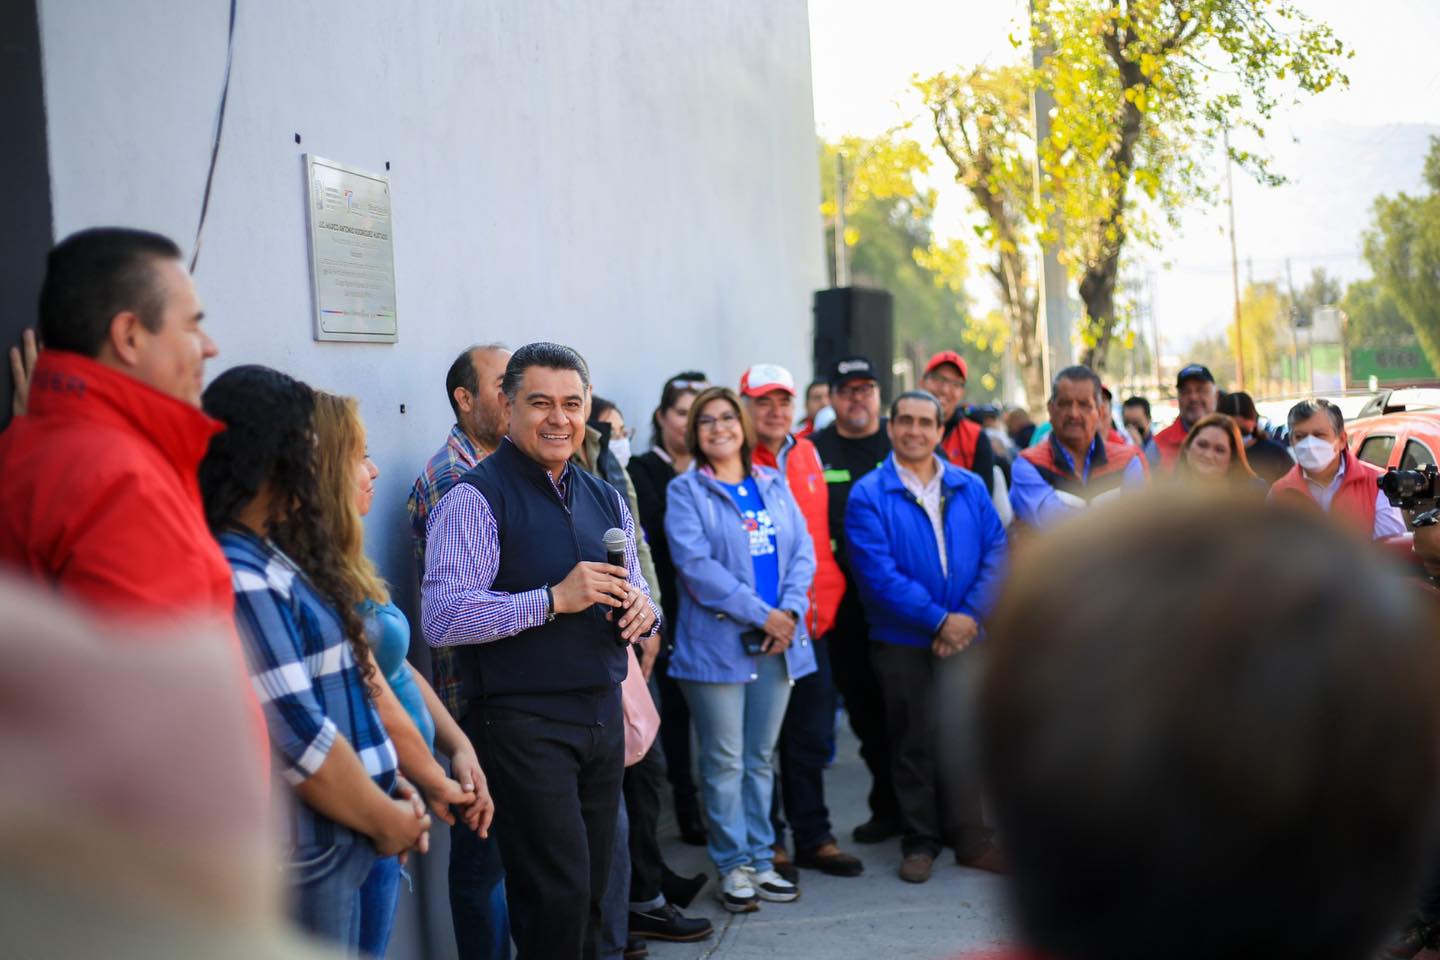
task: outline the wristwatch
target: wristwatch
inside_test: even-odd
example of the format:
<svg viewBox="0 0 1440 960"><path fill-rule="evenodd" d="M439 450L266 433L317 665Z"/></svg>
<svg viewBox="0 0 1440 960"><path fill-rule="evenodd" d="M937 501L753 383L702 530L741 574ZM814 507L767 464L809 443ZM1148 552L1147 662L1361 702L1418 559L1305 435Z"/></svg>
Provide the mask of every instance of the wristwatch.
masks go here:
<svg viewBox="0 0 1440 960"><path fill-rule="evenodd" d="M545 588L546 603L545 620L548 623L554 620L556 615L554 598L551 586L547 584Z"/></svg>

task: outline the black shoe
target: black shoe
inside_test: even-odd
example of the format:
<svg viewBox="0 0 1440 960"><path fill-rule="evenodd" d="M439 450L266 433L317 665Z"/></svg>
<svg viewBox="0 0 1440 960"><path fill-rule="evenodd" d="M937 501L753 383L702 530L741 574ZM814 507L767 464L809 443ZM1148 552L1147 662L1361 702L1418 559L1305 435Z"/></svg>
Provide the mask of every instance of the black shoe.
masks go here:
<svg viewBox="0 0 1440 960"><path fill-rule="evenodd" d="M663 870L660 884L661 892L667 901L681 909L688 908L709 882L709 874L703 873L688 878L679 876L667 867Z"/></svg>
<svg viewBox="0 0 1440 960"><path fill-rule="evenodd" d="M629 912L629 937L634 938L662 940L676 942L692 942L705 939L713 935L713 926L710 920L703 918L689 918L680 913L674 905L667 903L658 908L641 912L633 911Z"/></svg>
<svg viewBox="0 0 1440 960"><path fill-rule="evenodd" d="M633 939L628 939L623 951L622 956L623 960L644 960L649 956L648 947L643 940Z"/></svg>
<svg viewBox="0 0 1440 960"><path fill-rule="evenodd" d="M707 842L707 831L703 820L698 810L694 809L677 810L677 821L681 840L688 845L697 846L705 846Z"/></svg>
<svg viewBox="0 0 1440 960"><path fill-rule="evenodd" d="M855 842L862 844L876 844L900 836L902 832L901 824L893 821L880 820L873 818L856 827L852 835Z"/></svg>

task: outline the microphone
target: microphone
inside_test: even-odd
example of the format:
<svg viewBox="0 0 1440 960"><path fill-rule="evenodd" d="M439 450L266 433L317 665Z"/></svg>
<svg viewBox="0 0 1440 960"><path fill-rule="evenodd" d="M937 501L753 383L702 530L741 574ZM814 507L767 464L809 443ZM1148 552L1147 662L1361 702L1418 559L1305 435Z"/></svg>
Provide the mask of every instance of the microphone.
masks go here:
<svg viewBox="0 0 1440 960"><path fill-rule="evenodd" d="M612 527L604 533L603 539L607 554L607 563L613 566L626 568L626 549L628 538L622 529ZM621 635L618 623L618 608L605 607L605 612L614 614L616 618L615 625L616 643L622 647L628 645Z"/></svg>

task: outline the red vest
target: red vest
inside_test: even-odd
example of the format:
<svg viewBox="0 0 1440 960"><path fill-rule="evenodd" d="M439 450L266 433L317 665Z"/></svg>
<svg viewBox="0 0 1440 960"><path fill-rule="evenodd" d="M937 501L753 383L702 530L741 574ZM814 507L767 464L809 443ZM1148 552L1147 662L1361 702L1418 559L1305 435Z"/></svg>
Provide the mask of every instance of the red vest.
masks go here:
<svg viewBox="0 0 1440 960"><path fill-rule="evenodd" d="M1329 514L1361 532L1367 539L1373 536L1378 494L1378 478L1384 473L1381 469L1354 457L1347 448L1341 454L1345 475L1331 502ZM1318 507L1298 464L1272 485L1269 496L1272 500L1297 499Z"/></svg>
<svg viewBox="0 0 1440 960"><path fill-rule="evenodd" d="M233 618L234 598L230 568L205 522L197 471L211 437L224 427L198 410L121 372L74 353L48 349L41 353L33 375L28 415L18 417L0 437L0 564L49 585L102 615L137 620L213 620L222 625L235 649L235 681L241 683L261 742L260 775L268 777L269 751L261 710L253 692Z"/></svg>
<svg viewBox="0 0 1440 960"><path fill-rule="evenodd" d="M1098 496L1122 486L1125 468L1138 456L1143 469L1148 473L1145 461L1136 448L1129 444L1102 441L1098 436L1093 440L1088 481L1082 481L1077 472L1068 465L1061 453L1059 442L1052 432L1041 444L1023 450L1020 455L1029 462L1052 487L1079 497L1087 502Z"/></svg>
<svg viewBox="0 0 1440 960"><path fill-rule="evenodd" d="M982 435L981 426L961 415L946 432L941 444L941 448L949 462L966 469L973 469L977 444Z"/></svg>
<svg viewBox="0 0 1440 960"><path fill-rule="evenodd" d="M785 453L783 471L787 485L803 515L814 546L816 571L810 592L810 605L807 614L807 627L812 638L818 638L829 632L834 623L836 612L845 590L845 580L833 553L829 519L829 496L818 452L811 441L797 437ZM779 469L774 455L765 446L757 446L753 455L754 463Z"/></svg>

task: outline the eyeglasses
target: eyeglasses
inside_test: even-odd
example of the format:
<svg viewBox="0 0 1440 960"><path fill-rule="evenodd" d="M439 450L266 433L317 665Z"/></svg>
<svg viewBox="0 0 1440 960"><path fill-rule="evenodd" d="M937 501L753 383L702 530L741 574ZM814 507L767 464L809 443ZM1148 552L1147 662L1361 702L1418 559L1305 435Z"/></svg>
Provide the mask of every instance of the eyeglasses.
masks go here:
<svg viewBox="0 0 1440 960"><path fill-rule="evenodd" d="M962 379L942 376L934 374L929 374L923 379L931 381L937 385L953 389L962 389L966 387L966 381Z"/></svg>
<svg viewBox="0 0 1440 960"><path fill-rule="evenodd" d="M731 427L739 422L739 417L733 413L724 413L718 416L704 416L698 417L696 422L699 429L708 430L718 427Z"/></svg>
<svg viewBox="0 0 1440 960"><path fill-rule="evenodd" d="M679 390L687 390L702 391L710 386L705 380L673 380L668 384L672 389Z"/></svg>
<svg viewBox="0 0 1440 960"><path fill-rule="evenodd" d="M877 384L873 381L865 381L840 387L835 390L836 395L843 398L853 398L857 399L867 397L877 390Z"/></svg>

